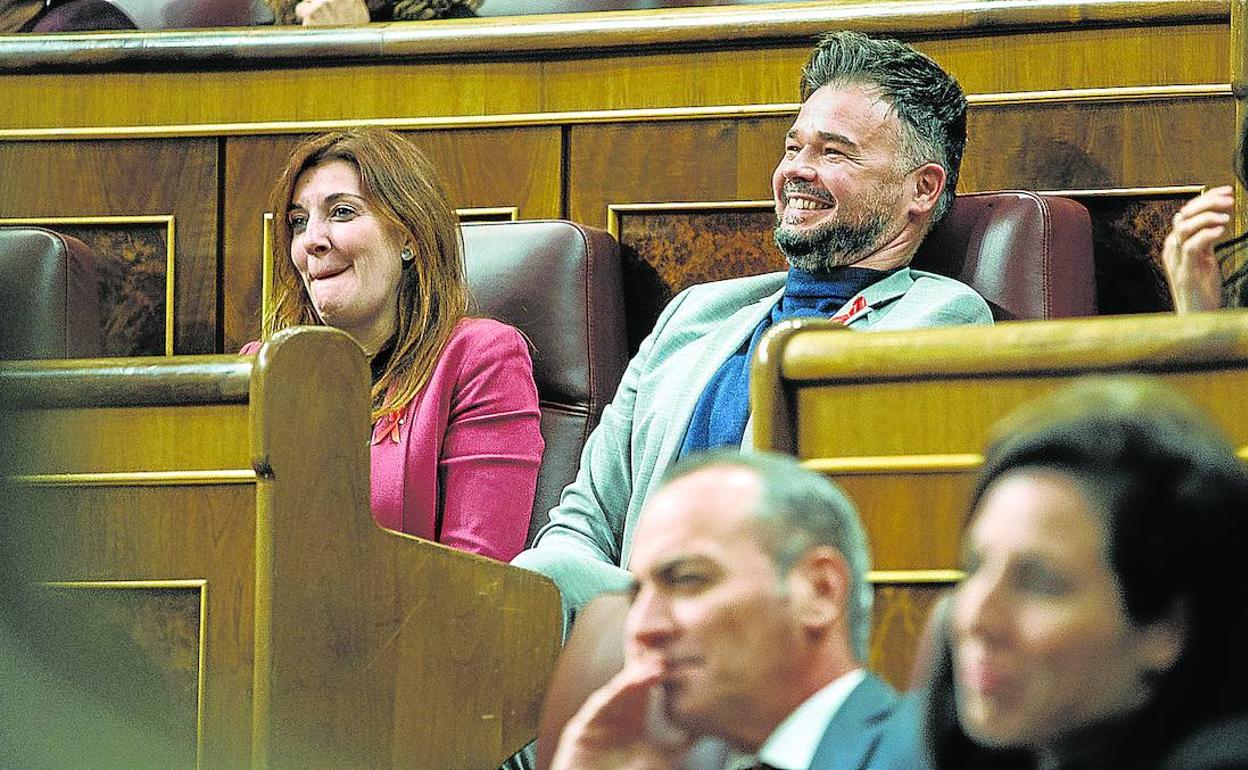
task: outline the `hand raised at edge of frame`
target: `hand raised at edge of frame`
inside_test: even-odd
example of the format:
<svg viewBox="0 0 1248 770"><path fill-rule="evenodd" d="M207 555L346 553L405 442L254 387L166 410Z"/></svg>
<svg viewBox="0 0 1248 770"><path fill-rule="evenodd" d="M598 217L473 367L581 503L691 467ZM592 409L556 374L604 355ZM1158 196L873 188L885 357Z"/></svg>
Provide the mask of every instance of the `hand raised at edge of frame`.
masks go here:
<svg viewBox="0 0 1248 770"><path fill-rule="evenodd" d="M1162 257L1176 311L1182 313L1216 309L1221 305L1222 276L1213 246L1228 235L1234 208L1233 187L1223 186L1210 189L1186 203L1174 217L1172 227L1164 242Z"/></svg>
<svg viewBox="0 0 1248 770"><path fill-rule="evenodd" d="M295 6L295 13L300 23L305 26L354 26L366 24L371 20L365 0L303 0Z"/></svg>

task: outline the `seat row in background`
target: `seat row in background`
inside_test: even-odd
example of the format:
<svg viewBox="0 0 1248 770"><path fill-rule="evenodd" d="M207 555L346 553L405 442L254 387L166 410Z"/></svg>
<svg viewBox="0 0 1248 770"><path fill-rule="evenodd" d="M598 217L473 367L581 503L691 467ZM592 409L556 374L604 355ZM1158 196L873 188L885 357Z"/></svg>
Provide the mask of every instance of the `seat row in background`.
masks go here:
<svg viewBox="0 0 1248 770"><path fill-rule="evenodd" d="M129 687L165 693L151 711L169 723L171 763L217 768L257 762L279 767L336 757L382 765L481 767L494 765L537 733L539 708L559 644L554 587L530 573L378 529L369 515L364 442L342 441L343 431L365 430L367 371L339 331L318 329L282 334L259 359L204 356L15 363L0 366L0 397L18 409L4 457L7 473L16 473L24 505L7 509L5 566L46 586L30 600L35 615L64 619L47 590L96 619L86 647L123 661ZM566 221L464 224L465 260L478 312L518 326L532 343L547 451L539 479L534 528L576 472L581 446L616 387L627 356L620 248L610 235ZM1002 320L1093 313L1091 238L1086 212L1066 201L1013 192L965 195L915 265L955 275L980 289ZM81 244L45 230L0 230L0 308L6 357L68 357L99 348L98 295L91 305L91 255ZM891 634L871 663L885 673L905 668L915 640ZM48 649L60 649L74 629L58 621ZM109 703L130 703L133 691L110 691ZM869 527L888 512L862 506ZM891 547L887 534L871 529L876 549Z"/></svg>
<svg viewBox="0 0 1248 770"><path fill-rule="evenodd" d="M474 312L518 327L531 342L546 451L535 500L531 537L574 475L583 443L613 395L627 362L626 309L621 286L621 253L615 239L603 231L564 221L475 222L463 226L467 279L475 301ZM913 266L960 279L982 293L999 321L1096 315L1091 223L1083 205L1065 198L1008 191L959 196L947 219L927 238ZM101 350L96 261L89 247L74 237L35 227L0 227L0 359L92 357Z"/></svg>

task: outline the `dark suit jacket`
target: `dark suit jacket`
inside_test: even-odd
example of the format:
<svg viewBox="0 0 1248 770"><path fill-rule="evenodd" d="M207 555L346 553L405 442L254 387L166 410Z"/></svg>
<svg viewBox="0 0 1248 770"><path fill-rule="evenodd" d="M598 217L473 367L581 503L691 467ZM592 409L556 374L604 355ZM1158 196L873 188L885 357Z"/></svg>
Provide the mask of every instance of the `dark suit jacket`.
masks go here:
<svg viewBox="0 0 1248 770"><path fill-rule="evenodd" d="M926 770L926 764L922 761L918 742L919 706L915 696L898 696L891 686L869 672L867 677L853 690L831 720L810 765L810 770Z"/></svg>
<svg viewBox="0 0 1248 770"><path fill-rule="evenodd" d="M1248 767L1248 714L1239 714L1206 726L1185 738L1159 766L1164 770L1241 770Z"/></svg>

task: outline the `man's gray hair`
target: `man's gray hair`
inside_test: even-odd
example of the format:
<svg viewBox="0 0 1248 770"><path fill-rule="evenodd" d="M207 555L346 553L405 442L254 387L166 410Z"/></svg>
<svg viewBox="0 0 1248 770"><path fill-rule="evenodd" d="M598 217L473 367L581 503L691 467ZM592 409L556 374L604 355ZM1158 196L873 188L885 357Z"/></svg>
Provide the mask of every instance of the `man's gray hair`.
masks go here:
<svg viewBox="0 0 1248 770"><path fill-rule="evenodd" d="M815 546L831 546L842 554L850 569L850 593L848 617L853 653L859 661L866 661L869 645L873 592L866 578L870 565L870 552L865 532L854 505L837 485L788 456L766 453L743 454L733 451L720 450L691 455L675 464L664 475L664 484L711 467L741 468L753 472L760 481L760 495L753 513L761 527L762 540L769 552L780 576L787 575L805 553Z"/></svg>
<svg viewBox="0 0 1248 770"><path fill-rule="evenodd" d="M902 132L903 164L912 168L927 162L939 163L946 171L946 184L932 221L939 222L953 203L966 138L966 99L957 81L930 58L908 45L896 40L871 38L858 32L840 31L824 35L810 56L802 74L801 93L803 101L826 84L838 87L857 85L877 90L898 116Z"/></svg>

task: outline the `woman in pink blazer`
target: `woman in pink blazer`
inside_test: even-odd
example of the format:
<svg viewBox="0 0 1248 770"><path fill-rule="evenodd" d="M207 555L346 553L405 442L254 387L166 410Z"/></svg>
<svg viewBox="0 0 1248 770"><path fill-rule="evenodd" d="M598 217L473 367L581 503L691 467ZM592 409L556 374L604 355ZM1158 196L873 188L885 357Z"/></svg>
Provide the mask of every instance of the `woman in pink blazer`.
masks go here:
<svg viewBox="0 0 1248 770"><path fill-rule="evenodd" d="M506 562L524 547L543 447L537 396L527 344L517 329L492 320L466 317L468 300L457 221L434 167L412 143L392 131L353 129L314 137L295 148L272 194L275 253L290 256L275 261L276 303L264 323L266 336L293 325L329 324L350 334L368 356L372 371L371 503L375 519L383 526ZM260 344L252 342L242 352L253 353Z"/></svg>

